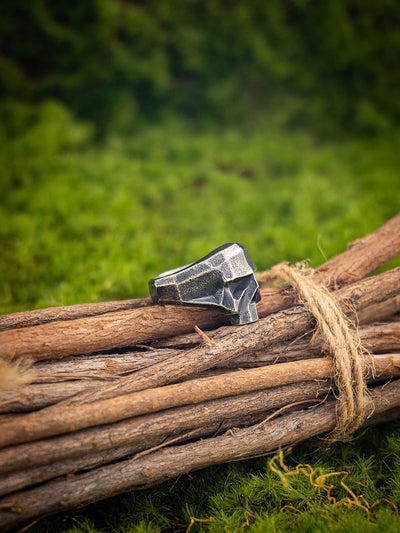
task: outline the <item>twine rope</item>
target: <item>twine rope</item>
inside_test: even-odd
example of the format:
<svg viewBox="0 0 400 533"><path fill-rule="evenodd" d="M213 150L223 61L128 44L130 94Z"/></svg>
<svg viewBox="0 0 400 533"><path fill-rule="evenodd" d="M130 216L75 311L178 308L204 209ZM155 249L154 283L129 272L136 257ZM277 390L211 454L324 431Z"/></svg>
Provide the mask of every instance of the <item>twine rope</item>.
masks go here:
<svg viewBox="0 0 400 533"><path fill-rule="evenodd" d="M293 289L297 298L314 317L317 323L316 334L321 333L328 346L334 365L334 378L338 391L338 415L336 427L331 434L329 440L348 440L350 436L362 423L366 419L369 399L365 378L367 365L358 332L350 323L335 301L334 296L324 287L313 282L311 275L313 271L302 262L291 267L286 263L278 263L266 274L269 279L280 279L288 283Z"/></svg>

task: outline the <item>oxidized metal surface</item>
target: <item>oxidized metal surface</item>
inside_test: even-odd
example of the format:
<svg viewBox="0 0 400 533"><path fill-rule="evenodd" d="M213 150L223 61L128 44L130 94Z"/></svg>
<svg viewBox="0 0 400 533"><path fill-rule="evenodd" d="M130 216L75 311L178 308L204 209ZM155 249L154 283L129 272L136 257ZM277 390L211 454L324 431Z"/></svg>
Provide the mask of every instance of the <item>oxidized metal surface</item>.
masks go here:
<svg viewBox="0 0 400 533"><path fill-rule="evenodd" d="M198 261L175 269L164 272L148 282L151 296L156 303L211 307L230 315L230 322L235 325L245 324L259 320L255 304L261 299L257 281L254 275L255 266L247 250L242 246L236 243L230 243L219 247Z"/></svg>

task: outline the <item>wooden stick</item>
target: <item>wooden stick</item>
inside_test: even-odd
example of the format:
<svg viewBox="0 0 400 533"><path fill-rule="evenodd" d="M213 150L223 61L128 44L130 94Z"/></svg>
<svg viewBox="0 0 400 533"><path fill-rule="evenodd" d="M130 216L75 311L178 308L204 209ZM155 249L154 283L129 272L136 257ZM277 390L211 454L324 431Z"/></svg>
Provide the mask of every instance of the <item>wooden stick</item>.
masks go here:
<svg viewBox="0 0 400 533"><path fill-rule="evenodd" d="M77 506L82 506L125 491L147 487L177 476L183 473L200 469L214 464L243 459L268 452L283 446L297 444L309 438L332 430L336 422L336 402L327 402L326 404L309 410L297 411L270 421L261 427L254 426L238 430L224 435L179 446L172 446L142 457L126 460L65 479L51 481L33 489L16 493L0 500L0 525L5 532L37 517L67 510ZM373 395L374 413L379 414L400 405L400 379L375 390Z"/></svg>
<svg viewBox="0 0 400 533"><path fill-rule="evenodd" d="M368 324L374 322L391 321L392 316L400 311L400 295L390 299L368 307L362 310L358 314L357 312L359 324Z"/></svg>
<svg viewBox="0 0 400 533"><path fill-rule="evenodd" d="M393 320L393 315L400 311L400 296L396 296L373 305L371 305L357 312L357 318L356 322L360 325L366 325L374 322L391 321ZM198 334L193 332L181 335L177 335L153 341L151 345L155 350L165 348L185 349L194 347L200 345L200 340ZM217 339L219 336L219 328L208 332L208 337Z"/></svg>
<svg viewBox="0 0 400 533"><path fill-rule="evenodd" d="M138 444L134 444L116 448L112 448L106 451L60 461L40 466L29 465L26 469L10 473L6 475L0 476L0 497L30 486L62 476L85 470L90 470L105 464L110 463L121 458L131 456L145 449ZM151 448L161 444L166 439L163 437L157 437L152 440L146 440L144 445Z"/></svg>
<svg viewBox="0 0 400 533"><path fill-rule="evenodd" d="M113 381L119 375L127 374L174 356L180 353L175 350L156 350L152 352L132 352L125 354L114 354L76 358L69 361L62 361L39 363L35 365L36 375L35 383L21 388L0 392L0 413L27 412L45 407L66 399L80 392L94 390L101 380ZM284 362L291 360L301 359L321 356L321 352L326 353L322 341L318 338L310 345L310 335L292 343L279 343L259 352L243 355L216 367L219 368L245 368L267 364L275 361ZM397 321L390 324L381 324L360 328L359 332L363 346L369 351L376 354L400 350L400 325Z"/></svg>
<svg viewBox="0 0 400 533"><path fill-rule="evenodd" d="M178 406L199 403L209 400L313 379L322 379L330 377L334 368L331 358L309 360L305 360L227 373L209 378L197 379L163 387L141 391L83 405L61 406L28 414L24 417L17 420L3 423L0 427L0 447L36 440L43 438L72 432L85 428L103 424L107 424L132 417ZM397 376L400 372L400 354L373 356L374 375L384 377Z"/></svg>
<svg viewBox="0 0 400 533"><path fill-rule="evenodd" d="M173 331L180 332L192 331L197 324L201 329L208 328L211 322L215 327L226 322L226 317L222 313L196 308L188 308L180 306L164 306L155 305L144 309L136 309L111 313L63 322L56 321L45 324L0 332L0 357L7 359L28 355L35 360L59 359L72 355L78 355L135 345L158 337L169 336Z"/></svg>
<svg viewBox="0 0 400 533"><path fill-rule="evenodd" d="M28 311L18 312L6 315L0 315L0 331L11 329L29 327L54 321L63 321L104 314L106 313L146 307L154 305L153 301L149 298L133 299L117 301L77 304L73 305L52 307Z"/></svg>
<svg viewBox="0 0 400 533"><path fill-rule="evenodd" d="M332 258L315 270L313 278L316 282L322 284L331 289L337 289L359 280L378 269L400 253L400 213L399 213L379 228L372 233L356 240L348 244L346 251ZM391 230L397 232L397 236L390 235ZM379 239L384 239L385 243L379 243Z"/></svg>
<svg viewBox="0 0 400 533"><path fill-rule="evenodd" d="M22 489L61 476L93 469L105 464L111 463L119 459L151 453L158 449L174 444L187 442L194 439L209 437L225 431L233 427L252 425L261 422L265 416L264 412L257 415L246 415L239 418L231 418L220 423L204 426L198 429L183 433L173 438L157 437L148 440L144 443L132 444L85 456L69 459L54 463L17 471L0 478L0 497Z"/></svg>
<svg viewBox="0 0 400 533"><path fill-rule="evenodd" d="M122 353L111 353L70 358L65 360L40 362L36 363L33 367L35 374L35 383L57 383L61 381L74 380L90 380L94 379L111 380L121 375L128 374L175 356L182 352L175 349L161 349L157 350L138 351ZM379 331L379 335L385 336L384 331Z"/></svg>
<svg viewBox="0 0 400 533"><path fill-rule="evenodd" d="M366 419L363 425L363 428L369 427L378 424L386 423L398 420L400 419L400 407L399 405L387 410L380 413L374 413L370 418Z"/></svg>
<svg viewBox="0 0 400 533"><path fill-rule="evenodd" d="M167 446L190 442L196 439L202 439L224 434L228 430L234 431L238 428L252 426L256 424L264 424L268 420L282 414L287 414L299 409L302 404L309 408L311 403L318 406L322 403L316 399L304 400L286 405L276 411L263 411L253 414L243 414L239 416L226 418L221 422L206 425L174 436L170 433L166 436L156 437L124 446L111 448L107 451L66 459L60 461L34 467L30 465L28 469L14 471L0 477L0 497L18 490L61 476L94 469L102 465L124 458L129 458L133 456L137 459L142 456L147 455ZM382 412L382 417L386 414Z"/></svg>
<svg viewBox="0 0 400 533"><path fill-rule="evenodd" d="M39 363L34 367L36 371L36 383L9 391L0 392L0 413L17 413L33 411L62 401L80 392L94 390L101 382L100 380L112 381L122 375L132 372L180 354L175 350L160 350L152 352L141 352L103 356L88 356L74 359L70 361L62 361ZM321 357L328 354L327 349L319 335L311 344L311 334L291 342L279 343L258 352L242 355L215 367L224 369L247 368L279 362L284 362L315 357ZM358 329L363 347L368 351L375 354L400 351L400 322L385 324L376 324Z"/></svg>
<svg viewBox="0 0 400 533"><path fill-rule="evenodd" d="M267 413L296 402L315 400L325 397L331 389L330 380L302 382L275 388L204 402L200 404L181 407L142 416L49 439L17 445L0 450L0 485L6 489L10 474L6 473L18 471L27 472L34 467L64 462L74 458L80 461L86 455L89 463L93 454L110 450L121 449L119 458L125 455L125 446L130 445L135 452L150 448L149 442L157 438L168 439L183 432L201 428L213 428L202 433L202 437L211 436L221 423L225 422L225 429L238 425L246 425L246 416L251 415L262 414L264 419ZM231 426L230 420L234 421Z"/></svg>
<svg viewBox="0 0 400 533"><path fill-rule="evenodd" d="M114 383L99 386L97 391L79 394L65 401L62 406L87 403L137 391L169 384L177 381L190 375L194 375L223 363L242 354L250 354L266 348L277 342L292 339L312 330L315 325L314 318L302 307L297 307L289 310L280 312L251 324L234 328L228 327L221 329L221 337L216 344L211 346L203 345L136 372L132 375L120 378ZM400 266L392 270L361 281L346 288L341 289L336 293L339 304L343 307L345 312L351 315L363 308L396 295L400 289ZM46 410L54 409L50 406Z"/></svg>
<svg viewBox="0 0 400 533"><path fill-rule="evenodd" d="M50 383L71 380L112 379L117 376L132 372L177 355L183 352L170 349L161 349L144 352L129 352L125 354L118 353L94 356L84 356L68 360L49 362L39 362L33 366L36 374L35 383ZM397 321L363 326L358 330L362 344L371 353L380 353L400 351L400 325ZM315 354L328 353L319 334L311 343L312 335L291 342L282 342L269 347L255 354L260 362L267 362L274 361L277 356L285 356L287 361L302 354ZM246 362L252 362L248 353L231 360L232 366L240 367Z"/></svg>
<svg viewBox="0 0 400 533"><path fill-rule="evenodd" d="M0 414L11 413L21 413L35 411L44 407L52 405L73 396L78 393L93 390L90 388L103 383L99 380L88 381L80 380L75 381L66 381L58 383L47 383L22 386L12 390L0 392Z"/></svg>
<svg viewBox="0 0 400 533"><path fill-rule="evenodd" d="M40 363L34 366L36 373L35 380L33 384L4 391L0 391L0 413L23 412L31 411L55 404L79 393L94 390L104 381L114 381L120 375L125 375L150 366L156 362L160 362L179 353L175 350L158 350L154 355L151 351L122 354L114 354L81 358L73 358L72 360Z"/></svg>
<svg viewBox="0 0 400 533"><path fill-rule="evenodd" d="M265 350L261 350L250 354L245 354L215 367L217 368L245 368L275 363L279 363L315 357L320 357L323 355L329 355L329 351L323 339L319 334L314 339L312 335L308 335L289 341L276 343ZM358 330L362 346L367 351L374 354L396 352L400 350L400 324L397 322L382 323L365 326Z"/></svg>
<svg viewBox="0 0 400 533"><path fill-rule="evenodd" d="M292 341L284 341L275 343L261 350L250 353L245 353L228 361L216 365L215 368L245 368L260 365L270 364L274 362L285 362L291 360L311 358L315 356L319 357L323 354L329 354L320 335L314 337L310 334L295 339ZM400 336L400 327L398 321L392 322L366 325L358 329L362 346L368 351L375 354L389 352L395 352L399 350ZM193 347L195 339L195 335L187 334L188 335L165 339L165 343L157 341L156 346L167 346L171 348L176 344L183 347L187 342L187 346ZM208 333L212 339L218 339L217 330ZM368 310L377 306L372 305L365 308ZM157 358L157 348L154 353ZM356 314L359 316L363 310Z"/></svg>
<svg viewBox="0 0 400 533"><path fill-rule="evenodd" d="M219 313L197 308L188 308L176 306L151 306L144 309L127 310L63 322L61 328L59 322L50 322L46 324L0 332L0 344L3 356L7 358L26 355L36 359L60 358L68 355L88 353L132 345L160 338L192 331L196 325L202 329L213 328L227 321L225 316ZM314 274L315 281L335 289L362 278L387 262L400 252L400 213L374 232L348 245L348 249L317 268ZM262 291L262 299L258 306L258 312L261 317L292 306L294 302L292 292L286 288L279 289L266 289Z"/></svg>

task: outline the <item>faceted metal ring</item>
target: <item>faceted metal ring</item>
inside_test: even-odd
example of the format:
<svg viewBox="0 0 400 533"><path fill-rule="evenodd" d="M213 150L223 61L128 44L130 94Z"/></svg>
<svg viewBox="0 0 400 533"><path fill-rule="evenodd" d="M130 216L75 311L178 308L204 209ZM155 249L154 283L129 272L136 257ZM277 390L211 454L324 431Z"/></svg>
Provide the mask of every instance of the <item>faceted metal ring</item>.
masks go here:
<svg viewBox="0 0 400 533"><path fill-rule="evenodd" d="M231 323L235 325L247 324L258 320L256 304L261 299L258 283L254 274L255 266L247 250L238 243L228 243L219 247L198 261L181 267L163 272L149 281L150 294L154 302L161 304L175 304L215 308L228 315Z"/></svg>

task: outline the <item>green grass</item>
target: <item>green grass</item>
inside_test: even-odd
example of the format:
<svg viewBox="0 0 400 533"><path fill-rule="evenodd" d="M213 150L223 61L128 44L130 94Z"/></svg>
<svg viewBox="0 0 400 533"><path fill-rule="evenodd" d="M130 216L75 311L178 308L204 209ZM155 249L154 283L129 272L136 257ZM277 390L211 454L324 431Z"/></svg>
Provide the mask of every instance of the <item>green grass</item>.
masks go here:
<svg viewBox="0 0 400 533"><path fill-rule="evenodd" d="M400 129L379 137L365 139L345 138L323 142L310 132L286 131L273 122L258 123L256 129L206 127L173 118L166 123L143 127L124 137L110 135L102 145L94 143L90 126L76 122L64 108L52 101L33 108L14 103L3 104L0 110L0 216L0 313L5 313L48 306L147 296L147 280L161 271L193 261L224 242L240 242L248 248L260 271L282 260L295 261L308 258L314 267L345 248L346 243L371 231L398 212L400 202L399 153ZM30 529L34 532L130 532L185 531L190 522L185 505L196 518L214 518L211 523L195 523L191 531L333 531L399 531L400 523L391 505L382 503L373 510L370 523L361 509L332 508L300 478L292 478L289 489L284 489L268 468L267 458L211 468L181 478L171 491L172 481L146 491L135 492L43 521ZM367 433L352 443L332 445L327 451L301 446L287 459L290 466L306 461L330 471L344 465L351 466L348 484L357 494L363 494L370 503L384 497L400 506L400 424L390 424ZM245 509L239 504L238 491L258 504L247 528ZM279 509L290 504L298 511Z"/></svg>

